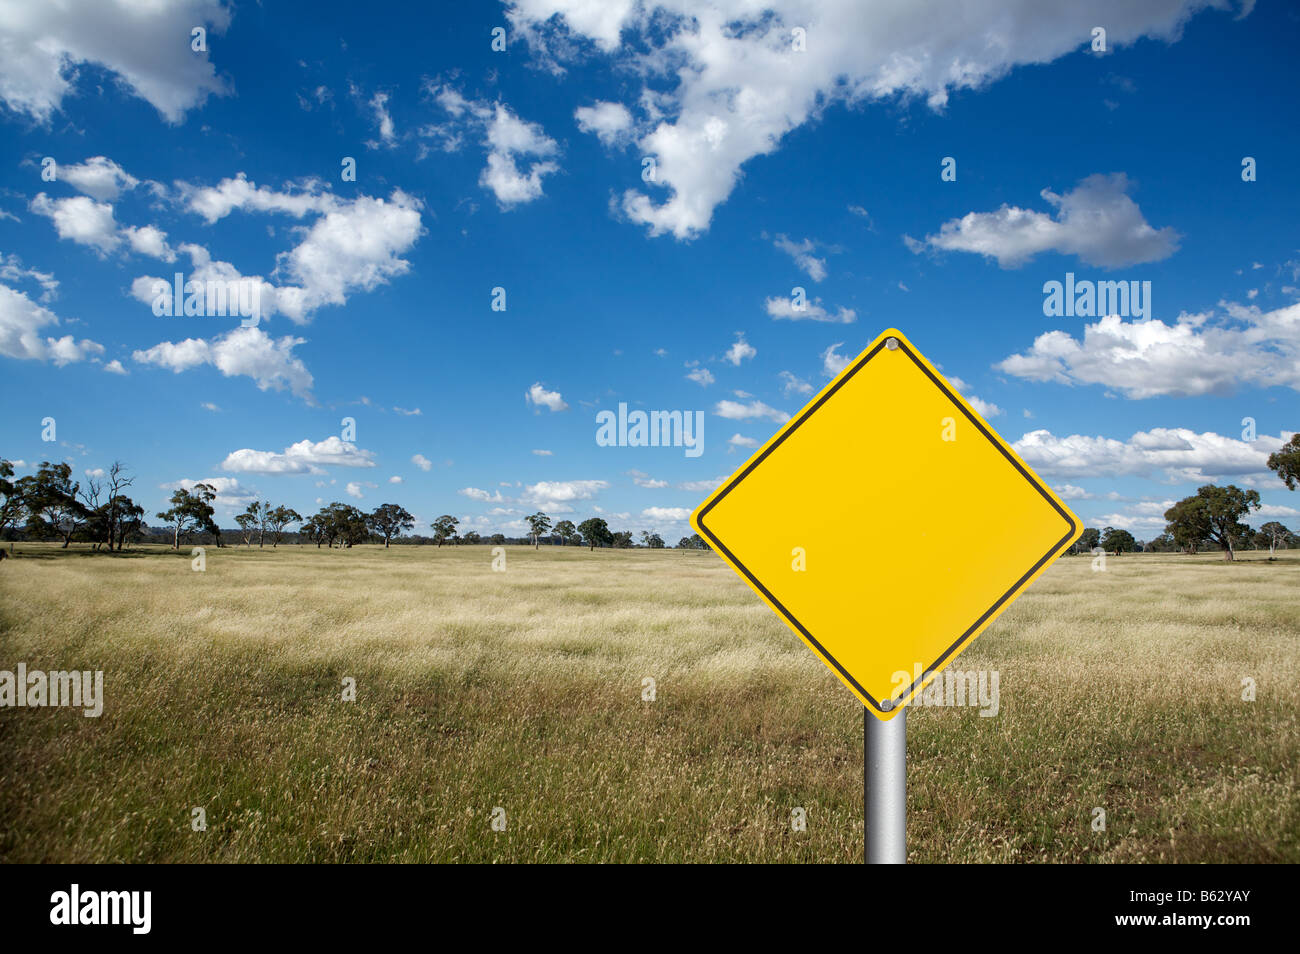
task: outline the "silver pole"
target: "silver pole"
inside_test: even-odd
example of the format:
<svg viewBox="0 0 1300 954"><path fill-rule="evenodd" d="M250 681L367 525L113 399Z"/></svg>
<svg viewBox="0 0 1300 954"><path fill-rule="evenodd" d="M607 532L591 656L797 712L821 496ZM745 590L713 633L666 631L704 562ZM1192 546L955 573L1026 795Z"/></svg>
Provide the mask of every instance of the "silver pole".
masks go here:
<svg viewBox="0 0 1300 954"><path fill-rule="evenodd" d="M864 753L865 861L870 864L906 864L906 707L888 722L877 719L864 705Z"/></svg>

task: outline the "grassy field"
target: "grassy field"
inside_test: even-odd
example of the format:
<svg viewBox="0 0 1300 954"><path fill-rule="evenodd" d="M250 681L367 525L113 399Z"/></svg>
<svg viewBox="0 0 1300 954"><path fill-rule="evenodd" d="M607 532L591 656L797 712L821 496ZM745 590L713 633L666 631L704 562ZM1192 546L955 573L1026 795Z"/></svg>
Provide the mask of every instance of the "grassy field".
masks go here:
<svg viewBox="0 0 1300 954"><path fill-rule="evenodd" d="M112 555L20 543L16 559L0 562L0 669L104 669L106 704L98 720L69 709L0 708L0 861L791 861L860 862L862 854L862 707L713 553L509 548L506 573L492 572L490 548L208 549L206 572L192 572L188 548ZM974 708L918 708L908 714L910 862L1300 862L1300 553L1269 563L1253 552L1236 563L1176 555L1111 557L1105 573L1090 572L1091 557L1062 559L961 657L958 667L1000 672L1000 714L986 719ZM1242 676L1257 680L1257 701L1241 701ZM343 678L356 679L357 701L341 701ZM207 831L191 830L192 808L205 809ZM806 809L807 831L792 831L791 811ZM642 701L642 678L656 680L656 701ZM1106 810L1106 832L1092 830L1093 808ZM506 831L491 830L495 807L505 808Z"/></svg>

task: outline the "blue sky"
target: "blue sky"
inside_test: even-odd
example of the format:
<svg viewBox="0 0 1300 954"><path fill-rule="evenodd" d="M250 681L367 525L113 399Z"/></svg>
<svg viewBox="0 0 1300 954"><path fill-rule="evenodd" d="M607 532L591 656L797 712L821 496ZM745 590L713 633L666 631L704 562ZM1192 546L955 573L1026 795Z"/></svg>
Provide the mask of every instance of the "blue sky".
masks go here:
<svg viewBox="0 0 1300 954"><path fill-rule="evenodd" d="M1296 9L1280 2L1012 3L955 14L921 3L776 2L758 19L744 5L544 0L415 11L380 5L91 2L8 5L0 18L0 372L4 385L0 451L28 473L43 459L69 459L79 476L122 459L138 476L133 494L152 515L180 482L217 481L223 523L257 496L311 513L327 502L402 503L422 521L450 512L474 530L520 532L522 514L605 515L613 527L683 536L689 511L884 327L901 327L1090 525L1114 524L1151 538L1167 505L1211 480L1258 487L1266 507L1251 522L1300 523L1300 503L1262 463L1296 429L1300 366ZM253 328L234 317L154 315L150 279L255 277L264 314ZM597 446L596 413L622 402L634 408L705 412L704 450ZM1043 286L1075 280L1150 282L1147 314L1047 317ZM190 48L194 25L206 27L206 51ZM956 159L956 181L941 179L943 157ZM56 441L41 441L45 417L56 419ZM1093 50L1093 27L1106 28L1106 51ZM344 157L356 159L356 181L341 178ZM1243 157L1255 159L1255 181L1242 181ZM792 311L795 286L810 304Z"/></svg>

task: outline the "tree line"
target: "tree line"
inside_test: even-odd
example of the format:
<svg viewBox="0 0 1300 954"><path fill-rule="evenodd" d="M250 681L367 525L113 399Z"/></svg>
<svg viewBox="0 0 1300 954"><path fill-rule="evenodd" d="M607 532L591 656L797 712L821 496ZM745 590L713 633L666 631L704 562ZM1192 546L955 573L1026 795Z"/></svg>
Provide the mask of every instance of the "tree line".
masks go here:
<svg viewBox="0 0 1300 954"><path fill-rule="evenodd" d="M65 549L74 540L90 543L95 550L120 551L132 541L166 537L174 548L196 536L207 534L218 548L227 544L215 517L216 488L207 482L174 489L167 508L154 516L164 524L158 529L145 524L145 510L126 493L136 481L122 462L114 462L106 473L87 474L85 486L73 479L69 463L43 461L35 473L15 480L13 463L0 457L0 538L20 533L31 539L60 539ZM446 513L431 521L429 535L412 535L416 518L399 504L384 503L368 513L346 503L332 502L307 519L288 506L253 500L235 519L242 545L277 546L284 541L348 548L362 543L451 545L547 543L595 548L667 547L659 533L643 530L637 543L631 530L613 531L603 517L590 517L576 524L567 518L554 523L543 511L526 516L527 538L509 538L499 532L485 537L474 531L459 532L459 519ZM1097 547L1115 554L1138 551L1195 553L1217 547L1228 561L1240 550L1268 548L1271 556L1280 548L1300 545L1300 536L1276 520L1253 529L1242 519L1261 507L1259 491L1209 483L1165 511L1166 530L1148 542L1138 541L1127 529L1087 527L1070 552L1090 553ZM1266 462L1292 492L1300 482L1300 436L1298 432ZM710 549L697 533L679 539L677 549Z"/></svg>
<svg viewBox="0 0 1300 954"><path fill-rule="evenodd" d="M43 461L35 474L12 480L15 471L11 462L0 457L0 538L20 534L24 539L60 539L65 549L74 541L91 543L93 548L119 552L130 542L165 539L174 548L205 536L217 547L227 546L226 537L215 516L216 487L205 482L174 489L166 509L154 515L163 525L151 528L145 521L145 510L125 493L135 479L121 462L115 462L104 476L87 476L85 486L73 480L70 464ZM414 516L398 504L384 503L367 513L347 503L331 502L306 519L288 505L253 500L235 519L239 541L246 547L287 542L345 548L364 543L458 545L554 544L609 548L666 548L665 540L655 531L642 531L638 545L632 531L613 531L602 517L591 517L577 524L568 519L553 522L541 511L527 516L528 537L512 539L501 533L484 536L473 530L460 533L458 518L446 513L431 521L429 535L411 535L416 523ZM709 549L698 533L678 540L678 549Z"/></svg>

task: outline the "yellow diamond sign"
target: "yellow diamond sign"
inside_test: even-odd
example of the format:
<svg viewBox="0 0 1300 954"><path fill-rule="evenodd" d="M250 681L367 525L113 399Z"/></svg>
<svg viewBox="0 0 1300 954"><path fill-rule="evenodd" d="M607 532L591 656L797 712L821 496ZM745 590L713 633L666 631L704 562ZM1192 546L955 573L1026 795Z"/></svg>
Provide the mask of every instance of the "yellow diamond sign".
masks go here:
<svg viewBox="0 0 1300 954"><path fill-rule="evenodd" d="M888 720L910 701L1082 533L1078 519L899 331L887 329L695 511L691 524L879 718Z"/></svg>

